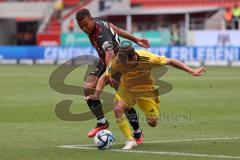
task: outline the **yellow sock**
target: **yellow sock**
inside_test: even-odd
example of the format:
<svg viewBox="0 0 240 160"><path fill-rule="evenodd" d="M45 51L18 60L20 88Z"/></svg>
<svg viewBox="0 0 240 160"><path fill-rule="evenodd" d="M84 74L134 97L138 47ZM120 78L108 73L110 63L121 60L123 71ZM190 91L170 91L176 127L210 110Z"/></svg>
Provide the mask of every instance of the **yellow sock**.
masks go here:
<svg viewBox="0 0 240 160"><path fill-rule="evenodd" d="M130 130L129 124L124 115L123 116L117 119L117 123L120 129L123 133L127 139L128 140L134 140L133 136L132 135L131 128Z"/></svg>

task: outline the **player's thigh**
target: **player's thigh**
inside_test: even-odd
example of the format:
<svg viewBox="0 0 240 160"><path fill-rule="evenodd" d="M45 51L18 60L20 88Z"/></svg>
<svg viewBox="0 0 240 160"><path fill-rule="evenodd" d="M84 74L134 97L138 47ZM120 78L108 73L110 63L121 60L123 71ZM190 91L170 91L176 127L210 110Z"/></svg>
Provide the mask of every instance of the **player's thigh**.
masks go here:
<svg viewBox="0 0 240 160"><path fill-rule="evenodd" d="M106 70L106 65L104 63L100 62L98 62L95 66L93 70L88 74L94 76L95 76L99 78Z"/></svg>
<svg viewBox="0 0 240 160"><path fill-rule="evenodd" d="M125 110L129 107L126 103L127 102L125 102L122 100L115 100L114 103L114 114L116 118L118 118L122 117L123 114Z"/></svg>
<svg viewBox="0 0 240 160"><path fill-rule="evenodd" d="M129 108L135 105L136 103L135 99L131 92L129 92L128 88L122 85L120 85L115 95L114 101L124 101L128 107Z"/></svg>
<svg viewBox="0 0 240 160"><path fill-rule="evenodd" d="M156 100L156 97L138 97L136 100L136 102L139 107L145 114L146 118L147 118L148 122L150 122L154 123L155 120L156 122L159 117L160 100L160 99L159 95Z"/></svg>
<svg viewBox="0 0 240 160"><path fill-rule="evenodd" d="M99 78L105 71L106 68L104 64L99 62L98 64L97 62L97 64L87 77L85 82L84 85L84 89L85 95L93 94L95 92L94 88L95 89Z"/></svg>
<svg viewBox="0 0 240 160"><path fill-rule="evenodd" d="M85 95L87 95L94 94L97 83L99 78L98 77L93 75L89 75L84 83L84 91Z"/></svg>

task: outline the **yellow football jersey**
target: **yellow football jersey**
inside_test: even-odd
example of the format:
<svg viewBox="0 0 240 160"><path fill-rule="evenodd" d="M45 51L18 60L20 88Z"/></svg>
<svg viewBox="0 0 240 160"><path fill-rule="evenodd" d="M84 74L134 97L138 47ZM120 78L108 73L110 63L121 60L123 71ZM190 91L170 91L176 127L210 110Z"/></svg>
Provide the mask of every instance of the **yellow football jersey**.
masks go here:
<svg viewBox="0 0 240 160"><path fill-rule="evenodd" d="M127 66L122 65L119 61L118 56L117 56L111 61L106 70L105 75L109 76L114 79L117 80L121 77L121 84L126 86L135 90L147 89L149 87L147 86L152 87L155 83L155 81L151 73L151 69L155 67L158 67L162 65L166 64L166 57L164 56L159 56L145 50L135 50L138 55L138 57L136 65Z"/></svg>

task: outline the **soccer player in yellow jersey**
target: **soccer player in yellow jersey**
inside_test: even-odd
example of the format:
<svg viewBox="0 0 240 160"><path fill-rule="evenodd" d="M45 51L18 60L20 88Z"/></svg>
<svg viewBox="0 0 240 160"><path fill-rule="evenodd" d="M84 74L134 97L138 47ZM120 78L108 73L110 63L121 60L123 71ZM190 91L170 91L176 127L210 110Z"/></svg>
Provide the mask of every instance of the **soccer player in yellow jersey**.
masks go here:
<svg viewBox="0 0 240 160"><path fill-rule="evenodd" d="M120 85L115 96L114 109L114 113L117 120L117 124L127 139L126 145L122 149L131 149L137 146L136 142L132 135L128 122L124 116L124 111L132 107L136 104L145 113L148 123L151 127L155 127L157 125L159 114L160 97L159 96L158 91L155 87L155 81L151 73L151 68L158 67L164 65L170 65L174 67L182 70L189 73L194 76L201 76L206 70L203 66L196 69L192 69L183 63L175 59L171 59L163 56L158 56L154 54L144 50L136 50L130 46L121 47L117 55L110 63L106 71L100 78L98 82L95 94L85 98L90 99L99 99L99 96L105 85L107 81L116 83L118 77L121 75Z"/></svg>

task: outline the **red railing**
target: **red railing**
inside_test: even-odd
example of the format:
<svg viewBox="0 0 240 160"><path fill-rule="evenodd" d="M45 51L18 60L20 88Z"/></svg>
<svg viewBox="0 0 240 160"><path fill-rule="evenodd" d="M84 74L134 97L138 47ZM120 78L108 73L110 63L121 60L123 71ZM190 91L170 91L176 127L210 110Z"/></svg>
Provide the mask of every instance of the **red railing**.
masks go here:
<svg viewBox="0 0 240 160"><path fill-rule="evenodd" d="M53 15L52 16L47 26L42 33L39 33L37 37L37 44L40 45L45 45L60 44L61 26L61 25L58 19ZM82 2L81 2L78 0L78 3L74 0L75 2L72 1L71 4L73 4L77 3L75 7L69 12L67 14L63 15L61 21L63 21L69 17L74 14L79 10L84 7L91 2L93 1L91 0L86 0ZM66 1L68 0L64 0ZM69 2L68 4L70 4Z"/></svg>

